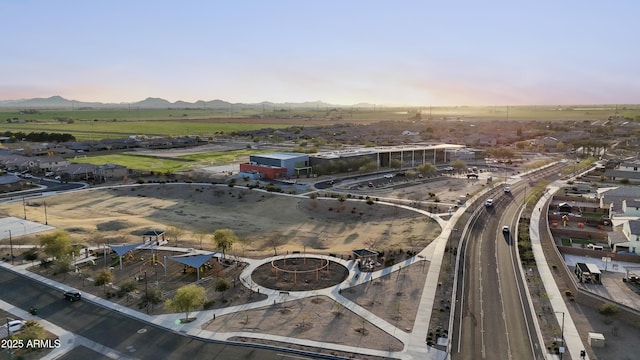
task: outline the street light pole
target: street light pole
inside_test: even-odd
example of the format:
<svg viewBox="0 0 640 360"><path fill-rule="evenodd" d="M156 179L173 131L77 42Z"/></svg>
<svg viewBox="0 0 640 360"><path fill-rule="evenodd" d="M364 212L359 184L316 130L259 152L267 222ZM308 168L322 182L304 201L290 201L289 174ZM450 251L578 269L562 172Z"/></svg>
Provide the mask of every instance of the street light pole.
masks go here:
<svg viewBox="0 0 640 360"><path fill-rule="evenodd" d="M149 303L148 290L147 273L145 269L144 273L145 283L145 306L147 314L149 314L149 310L148 307Z"/></svg>
<svg viewBox="0 0 640 360"><path fill-rule="evenodd" d="M11 337L11 330L9 324L10 321L8 317L6 319L7 325L6 323L7 329L7 334L9 340ZM13 359L14 349L10 347L8 351L9 355L10 355L10 359Z"/></svg>
<svg viewBox="0 0 640 360"><path fill-rule="evenodd" d="M10 229L5 231L9 233L10 251L11 263L13 266L14 262L13 246L12 241L12 233Z"/></svg>

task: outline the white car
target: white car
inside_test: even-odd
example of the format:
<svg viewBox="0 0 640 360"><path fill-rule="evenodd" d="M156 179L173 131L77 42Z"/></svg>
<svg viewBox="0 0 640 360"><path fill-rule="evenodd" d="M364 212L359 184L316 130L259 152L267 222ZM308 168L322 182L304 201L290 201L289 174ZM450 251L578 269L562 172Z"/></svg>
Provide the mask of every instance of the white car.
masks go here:
<svg viewBox="0 0 640 360"><path fill-rule="evenodd" d="M6 327L7 325L11 335L21 330L24 325L27 322L23 320L11 320L4 326Z"/></svg>
<svg viewBox="0 0 640 360"><path fill-rule="evenodd" d="M385 174L384 177L385 178L389 179L394 177L394 175L392 174Z"/></svg>
<svg viewBox="0 0 640 360"><path fill-rule="evenodd" d="M493 199L487 199L485 202L485 206L487 207L491 207L495 204L494 203Z"/></svg>
<svg viewBox="0 0 640 360"><path fill-rule="evenodd" d="M507 225L503 226L502 231L503 233L507 234L511 231L510 230L509 226L505 226Z"/></svg>
<svg viewBox="0 0 640 360"><path fill-rule="evenodd" d="M510 193L511 191L509 186L505 186L507 187L504 187L504 193Z"/></svg>

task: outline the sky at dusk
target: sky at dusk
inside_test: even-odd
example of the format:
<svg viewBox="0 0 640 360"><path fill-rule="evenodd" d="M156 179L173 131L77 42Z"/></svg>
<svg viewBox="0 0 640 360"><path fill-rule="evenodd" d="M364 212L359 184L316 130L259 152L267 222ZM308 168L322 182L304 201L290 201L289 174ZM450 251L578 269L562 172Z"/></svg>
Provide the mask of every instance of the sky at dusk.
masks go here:
<svg viewBox="0 0 640 360"><path fill-rule="evenodd" d="M90 1L0 0L0 13L4 14L0 27L0 100L60 96L77 101L134 102L153 96L173 101L222 100L238 103L323 101L344 106L364 102L385 105L487 105L640 103L640 48L636 42L640 29L640 0L600 1L376 1L276 1L145 1Z"/></svg>

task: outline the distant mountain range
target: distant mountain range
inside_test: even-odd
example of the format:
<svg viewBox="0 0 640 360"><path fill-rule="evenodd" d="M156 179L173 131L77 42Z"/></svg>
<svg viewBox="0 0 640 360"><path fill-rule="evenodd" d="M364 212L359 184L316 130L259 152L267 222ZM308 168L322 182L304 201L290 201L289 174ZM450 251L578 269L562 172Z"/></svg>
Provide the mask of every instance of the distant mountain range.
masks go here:
<svg viewBox="0 0 640 360"><path fill-rule="evenodd" d="M69 100L59 96L54 96L47 98L39 98L12 100L0 100L0 108L28 109L108 109L127 108L150 109L219 109L228 109L233 106L250 107L260 108L261 107L289 109L287 108L311 108L344 107L330 104L319 101L314 102L292 103L280 103L264 102L251 104L243 103L232 103L221 100L202 101L202 100L193 103L182 101L170 102L164 99L150 97L142 101L130 103L115 103L85 102L74 100ZM351 105L355 107L373 107L376 105L360 103Z"/></svg>

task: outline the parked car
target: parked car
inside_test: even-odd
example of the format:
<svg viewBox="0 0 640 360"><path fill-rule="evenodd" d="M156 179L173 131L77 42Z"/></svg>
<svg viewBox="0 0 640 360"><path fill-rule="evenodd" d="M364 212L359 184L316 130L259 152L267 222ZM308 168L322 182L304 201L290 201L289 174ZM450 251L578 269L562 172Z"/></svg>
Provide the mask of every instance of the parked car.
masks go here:
<svg viewBox="0 0 640 360"><path fill-rule="evenodd" d="M66 291L64 294L64 298L70 302L77 301L81 300L81 293L77 291Z"/></svg>
<svg viewBox="0 0 640 360"><path fill-rule="evenodd" d="M21 320L11 320L4 326L9 328L9 334L13 334L21 330L26 322L27 321Z"/></svg>

